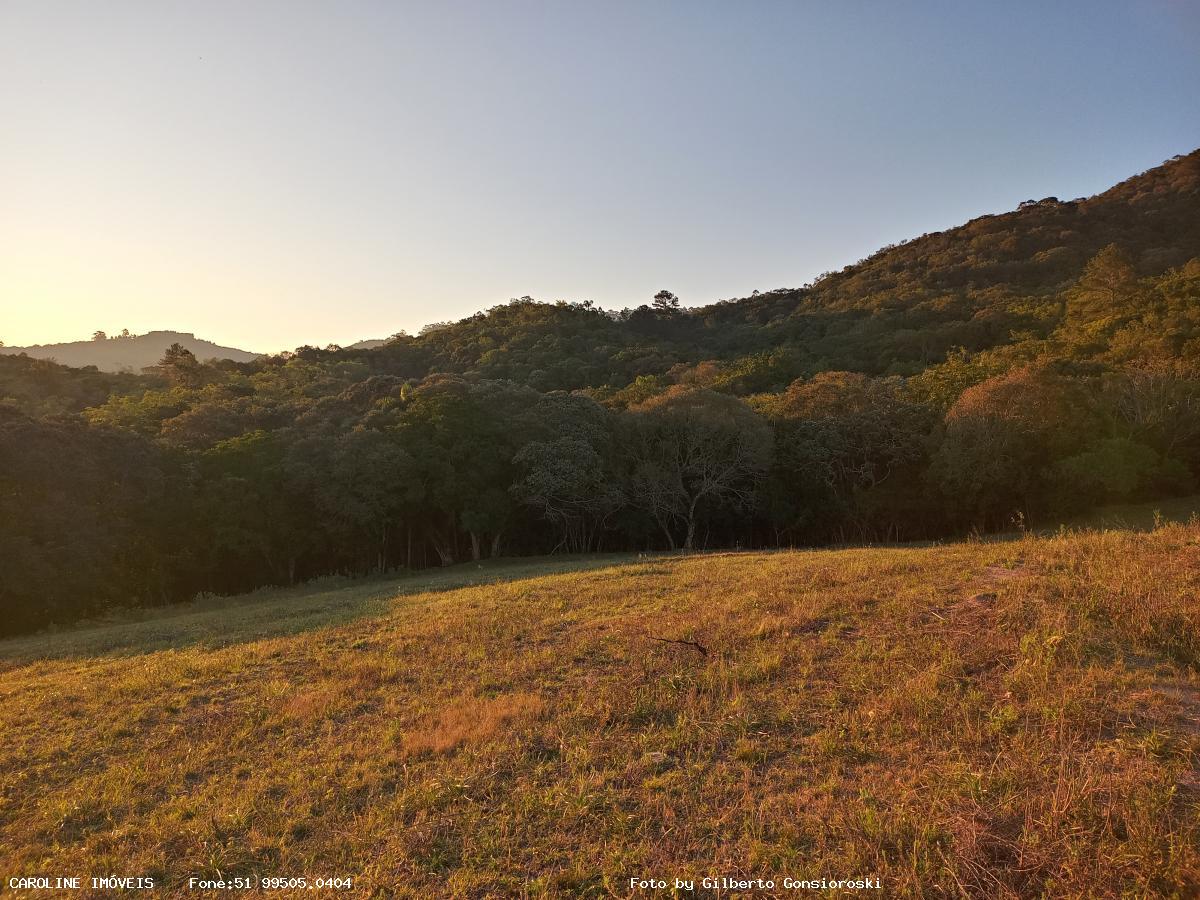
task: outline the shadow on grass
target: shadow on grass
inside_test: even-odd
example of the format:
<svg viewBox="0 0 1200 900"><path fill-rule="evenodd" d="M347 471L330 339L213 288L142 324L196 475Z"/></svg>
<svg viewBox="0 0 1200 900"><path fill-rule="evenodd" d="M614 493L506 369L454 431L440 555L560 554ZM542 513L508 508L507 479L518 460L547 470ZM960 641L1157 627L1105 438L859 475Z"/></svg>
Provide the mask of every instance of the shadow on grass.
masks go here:
<svg viewBox="0 0 1200 900"><path fill-rule="evenodd" d="M1068 520L1061 524L1068 528L1106 530L1150 531L1155 528L1157 521L1180 523L1187 523L1194 516L1200 515L1200 494L1181 498L1165 498L1160 500L1134 504L1120 504L1104 506L1085 514Z"/></svg>
<svg viewBox="0 0 1200 900"><path fill-rule="evenodd" d="M402 576L361 579L326 579L293 588L266 588L244 595L200 599L192 602L151 609L124 610L102 620L88 622L63 630L0 640L0 671L43 660L133 655L192 647L217 648L273 637L286 636L388 613L401 606L404 598L427 593L437 593L495 583L526 580L543 576L609 568L637 560L634 554L605 554L601 555L545 557L469 563Z"/></svg>
<svg viewBox="0 0 1200 900"><path fill-rule="evenodd" d="M1152 532L1161 524L1187 524L1195 518L1200 518L1200 494L1185 497L1166 498L1138 503L1114 504L1098 507L1088 512L1072 517L1047 518L1036 522L1028 533L1038 537L1052 537L1061 532L1117 531ZM1026 534L1016 529L978 534L966 534L942 540L921 543L915 542L907 546L934 546L968 540L983 543L998 543L1022 540Z"/></svg>

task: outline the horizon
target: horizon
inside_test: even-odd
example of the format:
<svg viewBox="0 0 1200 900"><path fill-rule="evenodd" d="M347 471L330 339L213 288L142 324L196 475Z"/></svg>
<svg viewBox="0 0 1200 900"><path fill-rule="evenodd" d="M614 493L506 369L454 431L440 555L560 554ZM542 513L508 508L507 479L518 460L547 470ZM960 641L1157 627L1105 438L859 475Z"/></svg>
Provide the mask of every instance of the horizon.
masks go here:
<svg viewBox="0 0 1200 900"><path fill-rule="evenodd" d="M309 5L130 6L102 11L72 3L12 4L0 10L0 105L13 134L0 149L0 189L11 200L0 213L0 340L15 347L85 340L93 332L178 330L221 345L268 353L304 345L350 344L469 315L526 294L546 302L591 300L606 310L637 306L665 287L690 307L803 284L897 242L1011 209L1027 198L1090 196L1200 144L1200 61L1190 47L1200 12L1193 4L1145 2L970 10L930 3L919 10L807 9L768 4L745 13L712 6L612 7L604 17L578 5L543 10L524 4L355 9L357 16Z"/></svg>
<svg viewBox="0 0 1200 900"><path fill-rule="evenodd" d="M510 298L488 307L481 307L473 313L469 313L448 322L426 322L414 329L402 329L386 334L355 338L347 342L312 341L292 347L280 347L264 350L225 344L221 341L193 331L187 331L182 327L155 327L143 332L134 332L124 335L117 330L99 329L90 329L91 334L80 337L23 344L10 344L0 339L0 347L6 350L19 349L33 349L41 347L71 344L87 344L95 341L94 335L97 331L104 332L107 339L148 337L153 334L161 333L189 337L199 341L266 356L289 352L305 346L315 346L324 347L334 345L345 348L361 342L385 341L402 334L413 336L418 335L422 329L432 325L449 324L488 310L492 307L523 298ZM804 289L815 285L815 279L793 287L783 286L761 290L757 289L744 295L727 299L742 300L750 297L752 293L771 293L780 291ZM618 312L631 309L640 304L635 301L620 307L595 305L606 312ZM1128 179L1123 179L1108 187L1080 197L1067 199L1088 199L1098 195ZM892 245L885 245L845 265L850 266L862 261ZM974 218L928 232L927 233L949 230L969 224ZM705 303L683 304L685 308L697 308L721 301L719 298ZM1166 159L1160 166L1178 157L1200 151L1200 147ZM823 275L839 271L844 267L833 267L814 277L817 281ZM910 238L901 238L899 242L910 242L925 235L915 235ZM1151 166L1147 170L1131 173L1128 178L1135 177L1157 166ZM529 298L541 303L552 303L557 301ZM1001 210L990 215L1003 214L1013 210ZM564 302L580 302L572 299ZM981 212L980 216L989 215Z"/></svg>

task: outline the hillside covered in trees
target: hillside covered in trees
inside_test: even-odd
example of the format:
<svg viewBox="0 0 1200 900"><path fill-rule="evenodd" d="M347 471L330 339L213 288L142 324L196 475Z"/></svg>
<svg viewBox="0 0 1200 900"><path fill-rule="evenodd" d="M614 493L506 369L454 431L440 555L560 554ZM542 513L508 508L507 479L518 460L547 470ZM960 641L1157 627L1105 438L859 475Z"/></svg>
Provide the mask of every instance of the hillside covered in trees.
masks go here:
<svg viewBox="0 0 1200 900"><path fill-rule="evenodd" d="M160 604L206 592L228 593L333 574L440 565L486 556L593 550L763 547L927 538L1022 525L1117 500L1149 499L1194 491L1200 474L1200 155L1197 150L1085 200L1045 199L890 248L806 286L688 310L666 290L645 305L612 314L591 305L520 300L375 347L313 348L247 361L203 362L181 345L140 374L107 375L16 355L0 357L0 599L9 631L29 630L121 605Z"/></svg>

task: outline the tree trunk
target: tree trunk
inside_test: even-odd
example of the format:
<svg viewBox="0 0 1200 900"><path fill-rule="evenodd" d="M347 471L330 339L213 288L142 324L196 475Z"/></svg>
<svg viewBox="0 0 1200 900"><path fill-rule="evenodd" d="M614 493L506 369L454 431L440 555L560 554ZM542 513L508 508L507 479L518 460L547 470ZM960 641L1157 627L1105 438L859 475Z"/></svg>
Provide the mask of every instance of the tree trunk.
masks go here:
<svg viewBox="0 0 1200 900"><path fill-rule="evenodd" d="M684 546L685 551L690 552L694 550L694 541L696 526L696 519L695 512L699 497L695 497L689 505L686 536Z"/></svg>
<svg viewBox="0 0 1200 900"><path fill-rule="evenodd" d="M473 561L479 561L480 557L480 543L478 534L474 531L469 532L470 537L471 549L471 557Z"/></svg>
<svg viewBox="0 0 1200 900"><path fill-rule="evenodd" d="M669 548L673 553L677 548L673 535L665 522L659 519L659 523L663 530L667 538Z"/></svg>
<svg viewBox="0 0 1200 900"><path fill-rule="evenodd" d="M497 532L492 538L490 558L497 558L500 552L502 532Z"/></svg>
<svg viewBox="0 0 1200 900"><path fill-rule="evenodd" d="M451 544L443 540L435 530L429 529L429 541L433 546L439 558L440 564L444 567L453 564L454 560L454 550Z"/></svg>
<svg viewBox="0 0 1200 900"><path fill-rule="evenodd" d="M686 535L683 550L690 553L694 548L694 538L696 525L694 517L689 517L688 521Z"/></svg>

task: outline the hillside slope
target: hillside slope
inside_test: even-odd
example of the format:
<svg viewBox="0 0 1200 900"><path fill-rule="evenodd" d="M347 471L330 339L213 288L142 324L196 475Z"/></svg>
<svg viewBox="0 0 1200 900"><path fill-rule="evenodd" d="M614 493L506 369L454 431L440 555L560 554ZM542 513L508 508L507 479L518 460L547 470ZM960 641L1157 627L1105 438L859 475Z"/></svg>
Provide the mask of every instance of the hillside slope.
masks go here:
<svg viewBox="0 0 1200 900"><path fill-rule="evenodd" d="M487 378L510 378L543 390L624 385L640 375L666 374L675 365L775 354L765 381L750 390L778 389L792 378L834 368L877 374L913 374L942 359L956 346L977 351L1011 343L1023 336L1047 336L1062 319L1062 292L1079 278L1089 260L1110 243L1122 247L1140 276L1158 276L1200 257L1200 149L1175 158L1089 198L1032 201L1009 213L982 216L962 225L891 246L801 289L783 289L676 312L643 306L613 316L586 304L536 304L526 298L412 337L403 337L378 350L373 365L407 378L434 372L475 373Z"/></svg>
<svg viewBox="0 0 1200 900"><path fill-rule="evenodd" d="M171 331L154 331L143 335L22 347L0 347L0 354L24 354L33 358L51 360L63 365L74 367L94 366L104 372L129 372L138 373L145 367L154 365L161 359L165 350L177 342L193 353L198 360L223 359L249 363L261 354L218 345L208 340L196 338L194 334Z"/></svg>
<svg viewBox="0 0 1200 900"><path fill-rule="evenodd" d="M419 582L298 592L167 618L0 643L7 665L0 682L0 867L4 872L121 873L152 876L170 896L186 896L187 877L292 876L354 878L349 896L631 896L630 877L880 878L887 895L1103 897L1193 895L1200 890L1200 609L1197 605L1200 528L1171 525L1147 535L1107 533L932 547L627 559L580 571L462 567L421 591ZM461 587L460 577L507 580Z"/></svg>
<svg viewBox="0 0 1200 900"><path fill-rule="evenodd" d="M868 258L822 277L809 291L778 291L707 308L714 313L728 312L733 319L750 310L760 324L786 316L821 310L840 311L914 306L931 297L976 297L981 301L1056 291L1076 279L1089 259L1108 244L1118 243L1133 257L1141 275L1156 275L1200 255L1200 148L1130 178L1095 196L1064 201L1054 197L1027 201L1016 211L979 217L960 226L921 236L880 250Z"/></svg>

